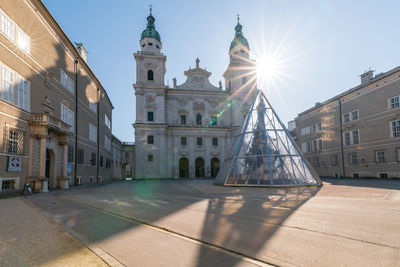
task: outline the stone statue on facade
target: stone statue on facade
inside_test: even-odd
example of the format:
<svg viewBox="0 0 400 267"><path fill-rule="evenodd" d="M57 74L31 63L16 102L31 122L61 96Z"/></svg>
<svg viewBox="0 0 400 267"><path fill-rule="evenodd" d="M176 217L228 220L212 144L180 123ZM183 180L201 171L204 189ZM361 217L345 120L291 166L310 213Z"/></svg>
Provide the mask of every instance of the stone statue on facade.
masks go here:
<svg viewBox="0 0 400 267"><path fill-rule="evenodd" d="M199 68L199 63L200 61L198 57L196 59L196 68Z"/></svg>
<svg viewBox="0 0 400 267"><path fill-rule="evenodd" d="M176 88L177 84L177 80L175 76L173 79L173 88Z"/></svg>

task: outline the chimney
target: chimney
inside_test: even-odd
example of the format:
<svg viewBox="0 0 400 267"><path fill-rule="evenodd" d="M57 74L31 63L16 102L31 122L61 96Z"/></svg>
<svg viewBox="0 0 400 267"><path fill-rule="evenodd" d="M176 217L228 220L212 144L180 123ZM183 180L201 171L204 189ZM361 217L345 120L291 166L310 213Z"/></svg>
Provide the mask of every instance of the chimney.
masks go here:
<svg viewBox="0 0 400 267"><path fill-rule="evenodd" d="M77 50L84 61L87 62L87 51L83 45L83 43L75 43L76 47Z"/></svg>
<svg viewBox="0 0 400 267"><path fill-rule="evenodd" d="M361 85L366 85L370 83L370 82L373 78L373 72L375 71L371 70L368 70L370 71L365 71L364 73L360 75L361 79Z"/></svg>

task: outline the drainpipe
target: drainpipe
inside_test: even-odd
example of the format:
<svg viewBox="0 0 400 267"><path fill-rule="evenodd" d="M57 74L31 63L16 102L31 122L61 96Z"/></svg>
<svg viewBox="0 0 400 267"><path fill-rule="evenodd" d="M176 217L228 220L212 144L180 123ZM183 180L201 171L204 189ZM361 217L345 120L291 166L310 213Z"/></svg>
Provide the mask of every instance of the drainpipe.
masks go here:
<svg viewBox="0 0 400 267"><path fill-rule="evenodd" d="M345 168L344 151L343 138L342 115L342 108L341 104L342 102L339 98L339 106L340 124L340 129L341 145L341 149L342 163L342 167L343 177L346 177Z"/></svg>
<svg viewBox="0 0 400 267"><path fill-rule="evenodd" d="M98 87L97 88L97 98L98 96L97 105L97 160L96 177L97 183L99 183L99 164L100 160L99 145L100 127L100 109L99 111L100 105L100 91Z"/></svg>
<svg viewBox="0 0 400 267"><path fill-rule="evenodd" d="M75 59L74 62L75 82L75 146L74 173L74 185L77 185L77 167L78 147L78 71L77 69L78 59Z"/></svg>

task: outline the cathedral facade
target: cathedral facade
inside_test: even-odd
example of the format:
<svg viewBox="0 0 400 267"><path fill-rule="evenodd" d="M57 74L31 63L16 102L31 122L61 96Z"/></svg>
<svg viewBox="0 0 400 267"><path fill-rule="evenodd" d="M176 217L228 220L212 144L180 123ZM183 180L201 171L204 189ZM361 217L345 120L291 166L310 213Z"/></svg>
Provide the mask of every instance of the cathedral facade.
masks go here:
<svg viewBox="0 0 400 267"><path fill-rule="evenodd" d="M255 93L257 82L256 77L255 62L249 58L249 44L242 32L242 27L238 20L235 30L235 35L229 50L230 63L223 75L224 81L224 87L221 80L217 86L210 83L209 78L212 74L200 66L200 60L196 58L196 67L185 71L186 81L178 85L174 77L172 87L167 86L164 81L166 70L166 57L162 52L162 44L160 35L155 28L155 20L150 9L150 14L147 18L147 27L142 33L140 41L141 50L133 54L136 61L136 82L134 86L136 101L136 120L134 124L135 134L135 178L193 178L216 177L222 163L234 145L235 138L239 133L243 122Z"/></svg>

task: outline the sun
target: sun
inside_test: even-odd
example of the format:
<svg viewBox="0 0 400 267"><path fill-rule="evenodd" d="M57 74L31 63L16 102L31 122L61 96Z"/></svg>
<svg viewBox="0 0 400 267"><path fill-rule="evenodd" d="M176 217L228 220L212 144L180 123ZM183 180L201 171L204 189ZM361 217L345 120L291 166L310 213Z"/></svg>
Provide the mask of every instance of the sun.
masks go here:
<svg viewBox="0 0 400 267"><path fill-rule="evenodd" d="M265 56L257 60L257 75L260 80L268 83L270 82L274 82L278 77L282 71L282 67L283 67L279 59L279 58L272 56Z"/></svg>

